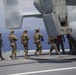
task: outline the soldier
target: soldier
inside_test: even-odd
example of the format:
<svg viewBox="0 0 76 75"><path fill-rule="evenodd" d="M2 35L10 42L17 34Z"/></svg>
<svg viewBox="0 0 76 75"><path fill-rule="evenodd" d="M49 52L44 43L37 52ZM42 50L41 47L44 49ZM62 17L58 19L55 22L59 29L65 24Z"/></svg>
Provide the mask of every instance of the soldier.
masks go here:
<svg viewBox="0 0 76 75"><path fill-rule="evenodd" d="M1 35L2 35L0 32L0 60L1 60L5 59L3 58L1 48L2 50L2 45L4 48L3 43Z"/></svg>
<svg viewBox="0 0 76 75"><path fill-rule="evenodd" d="M59 54L61 53L58 51L56 43L55 44L54 39L56 38L52 37L48 39L48 41L49 39L48 44L51 44L51 48L49 54L50 56L52 53L53 49L55 49L56 53Z"/></svg>
<svg viewBox="0 0 76 75"><path fill-rule="evenodd" d="M21 36L21 44L23 44L23 46L25 50L24 49L25 54L25 58L29 57L28 56L28 48L29 50L28 46L29 36L27 34L28 31L26 30L24 30L23 34Z"/></svg>
<svg viewBox="0 0 76 75"><path fill-rule="evenodd" d="M17 48L16 41L19 39L14 35L14 31L12 30L11 29L9 37L10 45L12 48L13 49L11 55L10 56L13 60L13 56L14 54L14 59L16 59L16 52Z"/></svg>
<svg viewBox="0 0 76 75"><path fill-rule="evenodd" d="M37 48L35 52L35 54L36 56L39 50L39 55L43 54L42 53L42 48L41 41L44 41L43 36L39 31L39 28L35 29L36 32L35 33L33 39L34 37L34 43L35 43Z"/></svg>

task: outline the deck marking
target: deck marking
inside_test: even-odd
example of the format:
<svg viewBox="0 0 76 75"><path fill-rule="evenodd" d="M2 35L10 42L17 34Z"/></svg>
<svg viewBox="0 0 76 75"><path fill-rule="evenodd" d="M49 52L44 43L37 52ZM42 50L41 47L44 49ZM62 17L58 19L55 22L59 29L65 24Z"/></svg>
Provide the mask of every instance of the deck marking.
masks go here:
<svg viewBox="0 0 76 75"><path fill-rule="evenodd" d="M8 75L24 75L35 74L39 73L52 72L56 71L69 70L76 69L76 67L67 67L69 68L65 68L53 69L48 70L36 71L28 72L22 73L10 74Z"/></svg>

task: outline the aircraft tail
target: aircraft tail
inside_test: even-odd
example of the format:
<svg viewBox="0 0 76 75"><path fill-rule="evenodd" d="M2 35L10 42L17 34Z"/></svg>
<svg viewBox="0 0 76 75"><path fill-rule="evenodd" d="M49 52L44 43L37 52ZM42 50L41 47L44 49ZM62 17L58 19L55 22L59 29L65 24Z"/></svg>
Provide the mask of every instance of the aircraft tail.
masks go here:
<svg viewBox="0 0 76 75"><path fill-rule="evenodd" d="M3 0L4 2L4 9L5 21L6 27L10 29L17 28L21 28L22 24L23 17L22 12L20 8L18 0Z"/></svg>

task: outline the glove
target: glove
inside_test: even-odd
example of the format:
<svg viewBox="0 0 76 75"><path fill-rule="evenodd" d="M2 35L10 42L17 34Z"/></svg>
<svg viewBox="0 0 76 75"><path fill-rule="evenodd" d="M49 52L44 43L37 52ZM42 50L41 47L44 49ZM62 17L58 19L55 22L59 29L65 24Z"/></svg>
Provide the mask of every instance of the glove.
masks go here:
<svg viewBox="0 0 76 75"><path fill-rule="evenodd" d="M44 41L43 37L42 36L41 41Z"/></svg>

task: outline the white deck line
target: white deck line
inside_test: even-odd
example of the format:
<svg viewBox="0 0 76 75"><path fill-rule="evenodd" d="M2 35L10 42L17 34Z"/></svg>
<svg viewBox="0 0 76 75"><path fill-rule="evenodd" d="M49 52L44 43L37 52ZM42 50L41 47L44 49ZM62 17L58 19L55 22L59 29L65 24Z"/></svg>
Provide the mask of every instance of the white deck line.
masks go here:
<svg viewBox="0 0 76 75"><path fill-rule="evenodd" d="M65 68L53 69L48 70L36 71L28 72L22 73L10 74L8 75L26 75L33 74L42 73L51 72L58 71L71 70L76 69L76 67L67 67L69 68Z"/></svg>

